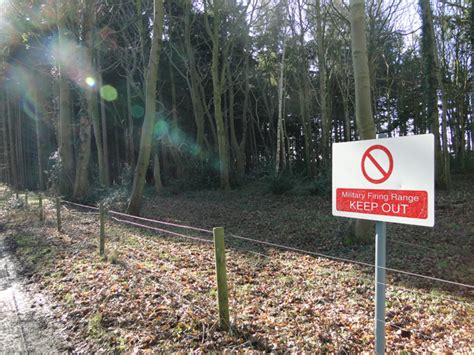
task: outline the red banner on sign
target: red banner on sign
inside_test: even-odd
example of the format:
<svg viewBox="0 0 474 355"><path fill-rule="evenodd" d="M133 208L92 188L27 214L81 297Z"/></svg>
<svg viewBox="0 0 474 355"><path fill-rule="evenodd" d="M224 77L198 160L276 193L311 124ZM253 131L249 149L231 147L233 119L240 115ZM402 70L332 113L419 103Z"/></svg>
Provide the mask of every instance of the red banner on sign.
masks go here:
<svg viewBox="0 0 474 355"><path fill-rule="evenodd" d="M336 191L336 210L346 212L362 213L376 215L383 215L400 217L422 219L426 219L428 214L428 194L426 191L400 190L386 190L364 189L352 189L338 188Z"/></svg>

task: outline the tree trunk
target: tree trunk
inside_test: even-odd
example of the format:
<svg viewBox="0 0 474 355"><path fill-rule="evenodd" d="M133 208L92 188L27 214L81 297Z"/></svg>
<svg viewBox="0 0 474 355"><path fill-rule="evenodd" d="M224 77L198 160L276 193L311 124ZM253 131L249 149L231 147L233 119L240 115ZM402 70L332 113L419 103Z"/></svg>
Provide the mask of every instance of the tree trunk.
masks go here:
<svg viewBox="0 0 474 355"><path fill-rule="evenodd" d="M243 73L246 77L244 105L243 110L245 111L242 115L242 133L241 141L238 140L235 125L235 115L234 110L235 100L234 83L230 66L228 62L227 69L228 94L229 108L229 115L230 135L233 154L235 158L237 174L240 178L245 174L246 160L245 153L245 149L247 130L247 126L245 110L247 109L246 104L246 100L248 100L248 73Z"/></svg>
<svg viewBox="0 0 474 355"><path fill-rule="evenodd" d="M134 126L132 112L131 95L131 91L130 84L132 79L128 74L126 77L127 107L127 111L128 131L127 139L128 143L127 148L129 156L129 161L130 167L132 170L135 166L135 159L134 136Z"/></svg>
<svg viewBox="0 0 474 355"><path fill-rule="evenodd" d="M119 120L117 116L118 115L114 115L114 149L115 171L115 177L118 181L118 179L121 175L122 166L121 163L122 163L120 155L120 151L119 130Z"/></svg>
<svg viewBox="0 0 474 355"><path fill-rule="evenodd" d="M245 173L247 165L246 149L247 145L248 125L249 98L250 94L249 69L250 54L246 52L244 63L244 100L242 112L242 135L241 140L239 144L239 156L237 162L237 171L242 177ZM246 39L246 43L245 47L248 48L248 33Z"/></svg>
<svg viewBox="0 0 474 355"><path fill-rule="evenodd" d="M66 78L61 74L60 81L60 92L59 125L58 140L59 150L63 171L60 184L60 189L61 193L67 195L71 193L71 187L73 186L74 178L74 155L73 146L72 123L70 112L71 98L70 88Z"/></svg>
<svg viewBox="0 0 474 355"><path fill-rule="evenodd" d="M69 195L73 192L72 189L74 182L74 169L75 171L73 140L71 109L71 92L68 80L66 76L62 60L59 60L58 64L59 70L59 97L58 148L62 166L62 173L60 178L59 189L60 193L65 195ZM59 17L58 24L58 36L59 48L61 48L65 42L66 38L66 29L64 23L64 17Z"/></svg>
<svg viewBox="0 0 474 355"><path fill-rule="evenodd" d="M187 60L186 62L190 80L188 84L190 91L196 127L196 134L195 138L196 144L200 150L199 158L202 159L204 150L204 111L202 97L200 90L200 82L199 75L195 58L194 49L191 43L191 26L190 19L192 4L192 0L186 0L185 3L184 26L184 36Z"/></svg>
<svg viewBox="0 0 474 355"><path fill-rule="evenodd" d="M155 190L156 192L160 192L162 190L163 186L162 182L161 173L160 163L158 149L157 150L154 154L153 165L153 171L155 183ZM157 146L159 145L157 142Z"/></svg>
<svg viewBox="0 0 474 355"><path fill-rule="evenodd" d="M16 136L16 141L17 163L18 175L19 181L19 185L21 189L25 189L25 170L24 157L23 134L23 124L22 115L21 102L22 101L18 100L18 116L16 122L16 130L15 128Z"/></svg>
<svg viewBox="0 0 474 355"><path fill-rule="evenodd" d="M329 156L329 146L331 130L331 124L328 112L327 97L327 81L326 74L325 51L323 21L321 14L320 4L320 0L316 0L316 15L317 27L316 32L317 38L317 49L320 83L319 97L321 109L322 133L321 149L322 157L322 166L324 170L328 170L330 165Z"/></svg>
<svg viewBox="0 0 474 355"><path fill-rule="evenodd" d="M176 133L179 131L178 119L177 110L176 95L175 72L172 66L170 66L170 82L171 88L172 110L172 131ZM171 141L171 145L170 150L173 161L176 167L176 177L181 179L184 175L184 169L183 162L181 158L179 150L179 146L180 142L175 142ZM170 55L170 60L172 60L172 55ZM202 150L202 147L199 148ZM169 140L169 136L167 139Z"/></svg>
<svg viewBox="0 0 474 355"><path fill-rule="evenodd" d="M457 124L458 128L457 131L459 132L458 135L459 145L457 153L457 157L459 164L460 169L463 174L466 170L466 142L465 137L466 133L466 123L469 116L468 108L465 103L464 99L466 98L463 94L459 101L458 107L461 107L458 114L459 116L459 123Z"/></svg>
<svg viewBox="0 0 474 355"><path fill-rule="evenodd" d="M443 170L443 181L445 182L447 191L451 189L450 159L449 156L448 144L447 131L447 108L448 104L446 96L446 92L444 88L444 85L440 69L437 74L438 80L438 84L441 92L442 98L442 148Z"/></svg>
<svg viewBox="0 0 474 355"><path fill-rule="evenodd" d="M44 153L43 150L43 146L42 139L43 141L42 130L42 121L41 123L42 118L40 116L38 107L40 104L38 97L37 89L38 88L34 87L34 111L35 119L36 141L37 152L38 174L38 187L40 191L45 190L44 176L43 157Z"/></svg>
<svg viewBox="0 0 474 355"><path fill-rule="evenodd" d="M158 79L158 68L163 26L163 19L164 15L163 0L154 0L154 17L151 48L150 51L149 60L146 72L146 77L145 114L141 134L139 153L135 170L132 191L128 211L131 214L138 215L140 211L142 200L146 174L150 161L150 155L152 146L153 130L155 124L157 83Z"/></svg>
<svg viewBox="0 0 474 355"><path fill-rule="evenodd" d="M344 116L344 135L345 141L349 142L351 139L350 117L349 106L349 101L346 95L344 95L341 91L342 97L342 101Z"/></svg>
<svg viewBox="0 0 474 355"><path fill-rule="evenodd" d="M250 121L250 159L252 167L253 168L257 166L259 159L258 155L257 140L255 125L256 125L255 118L252 112L252 110L249 111ZM265 153L269 152L268 151L264 141L262 143L264 146Z"/></svg>
<svg viewBox="0 0 474 355"><path fill-rule="evenodd" d="M3 159L4 169L4 182L11 186L12 181L10 167L10 159L8 139L8 122L7 124L8 117L7 104L8 106L7 99L7 94L3 95L2 116L1 118L2 122L2 146L4 161Z"/></svg>
<svg viewBox="0 0 474 355"><path fill-rule="evenodd" d="M15 135L15 131L13 122L14 122L12 115L13 115L10 100L10 94L9 87L7 84L6 89L6 98L7 112L8 130L9 152L10 176L10 182L12 186L16 189L18 189L18 178L16 154Z"/></svg>
<svg viewBox="0 0 474 355"><path fill-rule="evenodd" d="M97 157L99 178L100 185L107 186L107 177L105 167L106 163L104 160L103 146L102 141L101 126L98 103L97 89L94 87L87 89L86 96L88 114L92 122L97 153ZM91 68L95 68L95 76L101 68L98 68L94 59L95 53L94 49L95 45L94 36L91 29L95 26L96 20L96 0L87 0L86 5L89 11L87 15L87 20L83 22L85 27L84 29L86 42L88 50L88 55L90 59Z"/></svg>
<svg viewBox="0 0 474 355"><path fill-rule="evenodd" d="M470 110L471 124L470 131L468 131L468 137L470 137L468 140L468 150L471 150L472 141L471 141L474 128L474 118L473 120L474 112L474 0L471 0L470 11L470 42L471 46L470 59L470 101L469 99L470 105Z"/></svg>
<svg viewBox="0 0 474 355"><path fill-rule="evenodd" d="M218 149L220 172L220 186L222 190L230 190L229 167L229 157L227 137L222 109L222 96L224 91L225 73L227 64L228 44L223 44L224 49L222 54L222 49L220 41L220 29L225 1L221 0L215 0L213 3L213 18L212 31L209 29L211 35L212 47L212 57L211 72L213 87L214 119L216 124ZM206 15L207 26L210 26Z"/></svg>
<svg viewBox="0 0 474 355"><path fill-rule="evenodd" d="M364 0L350 0L350 7L351 33L351 42L355 84L355 94L356 122L358 127L359 135L362 140L375 138L375 127L372 112L369 71L365 27L365 11ZM369 242L373 236L373 223L365 220L356 220L355 224L354 235L356 242Z"/></svg>
<svg viewBox="0 0 474 355"><path fill-rule="evenodd" d="M79 144L77 161L75 182L74 185L74 198L79 199L84 198L87 194L88 186L89 164L91 149L91 124L90 119L85 111L84 113L80 118L80 123Z"/></svg>
<svg viewBox="0 0 474 355"><path fill-rule="evenodd" d="M104 166L103 164L106 186L108 186L111 184L110 165L108 137L107 120L105 102L101 94L100 96L100 104L101 128L102 138L103 158ZM100 54L97 54L97 70L98 82L99 88L103 87L102 73L100 72L101 68Z"/></svg>
<svg viewBox="0 0 474 355"><path fill-rule="evenodd" d="M422 26L422 50L424 73L424 87L425 104L428 119L431 124L431 129L435 138L436 182L439 187L449 189L449 169L447 165L447 139L445 133L445 123L443 123L443 142L446 138L446 145L442 148L446 150L446 154L443 153L440 141L440 130L438 107L438 101L437 88L440 88L440 82L441 76L439 67L437 50L433 27L430 0L419 0L419 5L421 14ZM443 112L443 122L446 119Z"/></svg>
<svg viewBox="0 0 474 355"><path fill-rule="evenodd" d="M365 29L365 15L364 0L351 0L350 4L351 14L351 32L352 54L355 84L355 90L356 122L358 127L359 135L362 140L375 138L375 128L372 111L372 105L370 87L370 82L367 51L367 47Z"/></svg>
<svg viewBox="0 0 474 355"><path fill-rule="evenodd" d="M279 78L278 85L278 111L277 134L276 148L275 163L275 171L278 175L283 168L284 170L285 161L285 157L281 155L284 150L284 142L283 119L283 87L284 75L285 61L286 43L283 43L282 52L282 56L280 66Z"/></svg>

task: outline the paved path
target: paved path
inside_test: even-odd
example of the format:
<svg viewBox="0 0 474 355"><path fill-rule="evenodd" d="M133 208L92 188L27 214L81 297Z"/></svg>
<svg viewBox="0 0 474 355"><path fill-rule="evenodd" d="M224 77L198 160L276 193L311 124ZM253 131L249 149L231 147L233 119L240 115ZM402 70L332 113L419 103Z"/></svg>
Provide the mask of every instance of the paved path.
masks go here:
<svg viewBox="0 0 474 355"><path fill-rule="evenodd" d="M43 298L39 295L30 295L21 285L17 265L7 248L5 241L5 234L0 220L0 354L16 354L55 353L64 352L65 348L57 334L51 325L52 323L47 304Z"/></svg>

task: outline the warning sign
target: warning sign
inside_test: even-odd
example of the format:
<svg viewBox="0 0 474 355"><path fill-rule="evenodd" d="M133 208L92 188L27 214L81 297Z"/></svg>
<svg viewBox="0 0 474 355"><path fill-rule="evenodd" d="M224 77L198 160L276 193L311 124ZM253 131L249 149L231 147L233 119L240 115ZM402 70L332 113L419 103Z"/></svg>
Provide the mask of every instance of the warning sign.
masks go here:
<svg viewBox="0 0 474 355"><path fill-rule="evenodd" d="M341 143L333 144L333 215L347 217L399 223L430 226L434 226L434 142L433 135L420 135L414 136Z"/></svg>
<svg viewBox="0 0 474 355"><path fill-rule="evenodd" d="M362 159L361 168L365 178L369 181L375 184L381 183L387 180L390 176L392 172L393 168L393 158L389 150L385 147L381 145L373 145L364 152ZM381 151L387 159L381 159L389 162L388 164L384 164L378 157L374 157L374 155L377 151ZM376 169L375 174L369 174L369 169L372 164ZM387 165L385 168L383 165ZM377 175L381 177L375 176Z"/></svg>
<svg viewBox="0 0 474 355"><path fill-rule="evenodd" d="M428 215L427 206L428 206L427 191L382 190L346 189L337 189L336 194L336 198L337 204L336 209L339 211L356 212L361 213L412 218L426 219Z"/></svg>

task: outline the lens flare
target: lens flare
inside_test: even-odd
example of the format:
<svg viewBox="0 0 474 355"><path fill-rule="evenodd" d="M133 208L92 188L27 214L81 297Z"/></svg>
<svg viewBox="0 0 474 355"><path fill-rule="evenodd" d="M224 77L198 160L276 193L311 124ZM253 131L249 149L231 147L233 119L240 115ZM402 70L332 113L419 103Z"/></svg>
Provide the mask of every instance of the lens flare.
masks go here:
<svg viewBox="0 0 474 355"><path fill-rule="evenodd" d="M144 113L144 108L141 106L136 104L131 107L131 113L132 117L136 118L137 119L143 117Z"/></svg>
<svg viewBox="0 0 474 355"><path fill-rule="evenodd" d="M90 79L95 81L92 75L94 71L92 67L90 55L85 47L74 41L63 38L60 40L56 37L52 37L50 45L50 53L54 58L60 69L61 75L64 75L84 89L87 89L91 87L90 83Z"/></svg>
<svg viewBox="0 0 474 355"><path fill-rule="evenodd" d="M113 86L109 85L103 85L100 90L100 94L103 99L107 101L113 101L117 99L118 97L118 93L116 89Z"/></svg>
<svg viewBox="0 0 474 355"><path fill-rule="evenodd" d="M195 144L193 144L191 148L191 153L193 156L197 156L201 154L201 149L199 145Z"/></svg>
<svg viewBox="0 0 474 355"><path fill-rule="evenodd" d="M159 119L156 123L154 129L154 135L156 139L159 139L169 135L169 126L167 122L163 119Z"/></svg>
<svg viewBox="0 0 474 355"><path fill-rule="evenodd" d="M93 78L89 76L90 77L86 77L85 81L88 86L92 88L93 86L94 88L96 84L96 80Z"/></svg>

